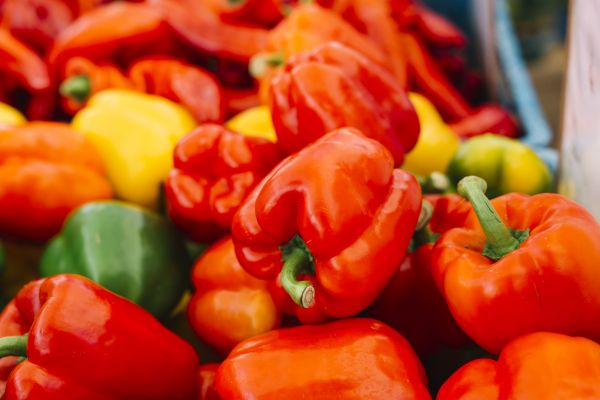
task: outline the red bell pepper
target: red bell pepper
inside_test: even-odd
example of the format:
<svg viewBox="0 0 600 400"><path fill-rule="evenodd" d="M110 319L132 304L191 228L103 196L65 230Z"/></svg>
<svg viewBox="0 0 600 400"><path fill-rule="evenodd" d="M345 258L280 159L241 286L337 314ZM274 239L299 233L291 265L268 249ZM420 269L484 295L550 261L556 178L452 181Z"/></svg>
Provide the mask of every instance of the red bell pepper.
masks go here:
<svg viewBox="0 0 600 400"><path fill-rule="evenodd" d="M51 122L33 122L22 126L0 129L0 235L23 240L46 241L59 231L66 217L72 210L85 203L93 200L108 199L112 197L112 189L105 175L102 160L90 142L81 134L73 130L66 124Z"/></svg>
<svg viewBox="0 0 600 400"><path fill-rule="evenodd" d="M523 336L513 341L505 347L497 361L489 359L478 359L467 364L454 373L444 384L438 393L437 400L464 400L537 399L552 400L575 399L600 399L600 345L588 339L552 333L539 332Z"/></svg>
<svg viewBox="0 0 600 400"><path fill-rule="evenodd" d="M420 127L418 117L403 88L393 76L383 68L379 67L363 55L341 44L330 42L309 52L299 54L288 61L283 69L271 82L271 110L279 144L286 152L291 153L299 150L332 130L346 126L359 129L372 138L380 142L391 151L396 165L401 165L405 154L413 148L417 141Z"/></svg>
<svg viewBox="0 0 600 400"><path fill-rule="evenodd" d="M236 257L233 244L230 237L221 240L209 248L197 261L192 272L192 279L195 289L195 293L191 299L187 310L188 318L192 327L201 340L225 354L240 342L246 339L269 331L279 326L281 316L269 292L266 281L260 280L248 274L240 265Z"/></svg>
<svg viewBox="0 0 600 400"><path fill-rule="evenodd" d="M492 133L514 138L519 136L520 131L518 123L512 115L507 110L497 105L489 104L477 108L471 111L470 115L460 120L450 123L450 127L462 138L467 139L471 137L481 135L487 133Z"/></svg>
<svg viewBox="0 0 600 400"><path fill-rule="evenodd" d="M310 398L333 399L403 399L426 400L430 398L423 368L407 341L392 329L377 321L366 319L347 319L318 326L305 326L273 331L247 340L234 349L217 371L216 386L219 395L226 399L256 398L267 399ZM265 371L275 371L270 380L265 377Z"/></svg>
<svg viewBox="0 0 600 400"><path fill-rule="evenodd" d="M192 0L146 0L154 9L160 11L177 40L189 46L196 51L213 56L238 62L246 65L252 56L264 49L267 41L267 30L263 28L232 24L224 21L207 5L200 1Z"/></svg>
<svg viewBox="0 0 600 400"><path fill-rule="evenodd" d="M4 30L0 28L0 100L12 104L19 102L17 89L23 89L28 96L27 112L29 119L43 119L49 117L53 110L54 98L51 81L46 65L42 59L29 48L24 45Z"/></svg>
<svg viewBox="0 0 600 400"><path fill-rule="evenodd" d="M421 194L419 184L413 176L393 167L394 163L390 153L378 142L365 137L355 129L346 128L331 132L296 154L285 159L258 185L240 208L233 221L232 230L236 253L241 264L250 274L265 280L279 280L298 308L318 308L328 315L341 318L354 315L369 305L380 293L405 255L421 206ZM310 276L306 280L298 281L301 276Z"/></svg>
<svg viewBox="0 0 600 400"><path fill-rule="evenodd" d="M211 240L224 235L230 230L231 222L234 214L250 192L280 159L279 151L274 143L262 138L248 137L229 131L220 125L203 124L180 140L174 151L174 167L165 183L165 189L169 215L175 224L191 238L197 241Z"/></svg>
<svg viewBox="0 0 600 400"><path fill-rule="evenodd" d="M88 98L100 91L111 88L115 88L134 89L134 85L121 71L117 66L109 62L100 62L97 64L83 57L73 57L66 62L65 71L65 79L60 86L61 101L63 109L68 115L73 115L84 107Z"/></svg>
<svg viewBox="0 0 600 400"><path fill-rule="evenodd" d="M215 383L215 379L217 370L220 364L214 363L200 365L198 376L199 397L198 395L197 400L221 400L221 398L218 394L216 390Z"/></svg>
<svg viewBox="0 0 600 400"><path fill-rule="evenodd" d="M459 182L458 191L471 202L473 209L462 226L448 231L436 242L432 256L433 274L458 324L475 342L491 353L498 354L507 343L519 336L536 331L547 331L588 337L596 340L600 339L600 325L595 317L600 313L600 273L597 267L600 262L600 226L584 208L558 194L544 194L529 196L514 193L501 196L490 202L485 196L486 182L476 177L468 177Z"/></svg>
<svg viewBox="0 0 600 400"><path fill-rule="evenodd" d="M98 8L80 17L57 37L53 46L50 50L48 58L52 73L59 79L64 80L64 68L69 59L75 57L83 57L95 62L110 61L120 65L128 65L132 60L148 54L161 54L169 51L173 45L174 41L163 13L157 8L145 3L114 2Z"/></svg>
<svg viewBox="0 0 600 400"><path fill-rule="evenodd" d="M236 23L262 25L267 27L271 27L280 21L284 16L286 9L285 2L278 0L238 0L234 1L226 0L205 0L210 6L223 20Z"/></svg>
<svg viewBox="0 0 600 400"><path fill-rule="evenodd" d="M223 92L219 83L209 73L198 67L177 59L165 57L152 57L135 62L129 69L128 75L134 86L144 92L164 97L182 105L191 112L197 122L223 122L225 112L225 104Z"/></svg>
<svg viewBox="0 0 600 400"><path fill-rule="evenodd" d="M429 225L416 232L413 238L413 250L398 267L395 274L379 297L370 307L370 311L374 317L388 324L404 336L420 354L429 354L442 344L454 347L459 347L468 343L469 339L456 323L432 276L431 253L436 236L454 227L462 225L470 210L469 203L457 195L428 195L424 197L434 207Z"/></svg>
<svg viewBox="0 0 600 400"><path fill-rule="evenodd" d="M88 279L77 275L61 274L32 283L18 294L13 304L19 312L21 336L4 337L0 339L0 355L27 356L26 360L15 366L8 378L3 400L27 399L95 399L193 399L197 392L198 359L193 347L165 328L149 314L131 302L106 290ZM5 310L0 320L7 318ZM14 307L7 310L14 313Z"/></svg>

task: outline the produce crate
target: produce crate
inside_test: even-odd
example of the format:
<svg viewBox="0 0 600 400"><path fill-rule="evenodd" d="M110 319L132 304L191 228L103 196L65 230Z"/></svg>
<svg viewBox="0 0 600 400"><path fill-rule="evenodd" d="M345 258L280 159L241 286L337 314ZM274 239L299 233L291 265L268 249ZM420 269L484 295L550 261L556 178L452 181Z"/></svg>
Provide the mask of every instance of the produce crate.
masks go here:
<svg viewBox="0 0 600 400"><path fill-rule="evenodd" d="M425 0L432 9L446 16L460 27L471 40L469 44L469 58L472 65L484 73L490 96L515 113L524 131L524 136L520 139L530 146L540 155L553 171L557 171L558 155L556 150L550 147L553 139L553 135L540 104L538 97L529 75L513 25L506 0Z"/></svg>

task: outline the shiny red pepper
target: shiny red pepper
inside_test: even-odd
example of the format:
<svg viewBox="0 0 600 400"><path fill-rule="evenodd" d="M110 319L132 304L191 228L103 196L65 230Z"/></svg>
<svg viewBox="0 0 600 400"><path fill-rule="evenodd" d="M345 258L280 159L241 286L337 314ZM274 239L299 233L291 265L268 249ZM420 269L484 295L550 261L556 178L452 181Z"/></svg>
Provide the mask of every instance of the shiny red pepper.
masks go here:
<svg viewBox="0 0 600 400"><path fill-rule="evenodd" d="M236 345L246 339L269 331L278 327L281 320L281 314L278 310L268 290L267 283L248 274L240 265L236 257L233 244L231 238L227 237L212 245L197 261L192 272L192 276L195 292L189 303L187 311L190 324L202 341L210 345L225 355Z"/></svg>
<svg viewBox="0 0 600 400"><path fill-rule="evenodd" d="M568 399L591 400L600 398L600 344L584 338L544 332L540 332L523 336L513 341L505 347L497 361L490 359L479 359L466 364L452 375L440 389L437 400L482 400L527 399L561 400Z"/></svg>
<svg viewBox="0 0 600 400"><path fill-rule="evenodd" d="M275 144L265 139L253 137L246 137L228 130L220 125L204 124L183 138L177 145L174 151L174 168L166 180L165 189L169 215L175 224L192 239L199 241L210 240L222 236L230 230L231 222L234 214L250 192L280 159L279 152Z"/></svg>
<svg viewBox="0 0 600 400"><path fill-rule="evenodd" d="M131 61L144 55L165 53L171 49L175 42L162 11L145 3L131 3L118 1L98 8L82 16L60 33L49 52L48 61L54 76L63 81L65 76L64 68L68 60L73 57L83 57L95 62L110 61L119 65L128 65Z"/></svg>
<svg viewBox="0 0 600 400"><path fill-rule="evenodd" d="M198 67L177 59L162 56L148 58L135 62L129 69L128 76L135 88L144 92L164 97L182 105L191 112L197 122L223 122L225 114L225 104L223 92L219 83L209 73Z"/></svg>
<svg viewBox="0 0 600 400"><path fill-rule="evenodd" d="M215 383L215 379L218 368L221 364L213 363L201 365L199 371L198 375L199 385L198 383L199 390L199 394L196 400L221 400L221 398L218 394L216 390Z"/></svg>
<svg viewBox="0 0 600 400"><path fill-rule="evenodd" d="M520 132L519 126L515 118L507 110L502 107L497 105L489 104L477 108L472 111L470 115L462 119L449 124L452 129L462 138L467 139L471 137L488 133L492 133L514 138L519 136Z"/></svg>
<svg viewBox="0 0 600 400"><path fill-rule="evenodd" d="M542 194L531 196L513 193L498 197L490 202L485 196L486 184L480 177L465 177L458 185L458 192L470 200L473 208L462 226L447 231L437 241L432 254L433 275L457 322L474 341L490 353L498 354L507 343L521 335L539 331L545 331L584 336L596 340L600 339L600 324L595 317L600 311L600 226L593 216L578 204L558 194Z"/></svg>
<svg viewBox="0 0 600 400"><path fill-rule="evenodd" d="M178 399L185 400L195 398L197 391L198 358L192 347L165 328L149 314L131 302L106 290L88 279L77 275L63 274L30 283L19 293L11 307L0 316L0 322L8 319L7 312L16 317L21 336L4 337L0 339L0 354L26 356L26 360L16 365L8 377L3 400L29 399L34 400L82 399L91 400L122 399Z"/></svg>
<svg viewBox="0 0 600 400"><path fill-rule="evenodd" d="M419 121L416 113L401 85L387 70L376 65L366 57L356 51L337 43L330 42L309 52L299 54L288 61L283 69L271 82L271 110L279 144L286 152L291 153L299 150L332 130L346 126L359 129L370 137L382 143L392 154L396 165L401 165L405 154L415 146L419 133Z"/></svg>
<svg viewBox="0 0 600 400"><path fill-rule="evenodd" d="M364 309L378 296L404 257L421 208L421 194L419 185L413 176L394 167L393 159L385 147L354 129L344 128L329 133L301 151L285 159L261 182L240 208L233 221L232 230L236 253L241 264L252 275L265 280L279 280L298 308L317 308L329 316L342 318L354 315ZM298 280L303 276L310 276L305 280Z"/></svg>
<svg viewBox="0 0 600 400"><path fill-rule="evenodd" d="M18 90L23 90L27 95L27 114L30 119L43 119L48 118L53 110L54 98L52 84L46 64L38 55L4 30L0 28L0 100L13 104L20 102Z"/></svg>
<svg viewBox="0 0 600 400"><path fill-rule="evenodd" d="M245 24L253 24L271 27L281 20L284 16L284 12L286 11L285 2L280 0L205 0L216 13L225 21L234 22Z"/></svg>
<svg viewBox="0 0 600 400"><path fill-rule="evenodd" d="M369 309L374 317L388 324L402 334L413 346L419 354L427 354L433 352L441 344L457 347L467 344L469 339L458 326L437 286L432 274L431 253L436 237L447 230L463 224L470 210L470 204L459 195L428 195L424 197L433 207L433 213L429 225L416 232L413 238L414 251L409 254L400 265L384 290Z"/></svg>
<svg viewBox="0 0 600 400"><path fill-rule="evenodd" d="M348 319L317 326L306 326L277 330L249 339L236 347L218 369L215 383L218 393L225 399L253 398L258 399L336 399L340 400L361 399L398 399L429 400L426 378L419 360L405 339L392 329L380 322L368 319ZM270 378L265 376L265 371L272 371Z"/></svg>

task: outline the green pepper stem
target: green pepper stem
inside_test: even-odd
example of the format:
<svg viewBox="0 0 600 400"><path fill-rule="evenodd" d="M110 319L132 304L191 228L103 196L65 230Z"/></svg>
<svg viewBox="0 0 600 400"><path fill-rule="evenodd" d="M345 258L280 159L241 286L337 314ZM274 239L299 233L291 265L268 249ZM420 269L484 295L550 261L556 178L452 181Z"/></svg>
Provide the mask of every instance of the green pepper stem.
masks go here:
<svg viewBox="0 0 600 400"><path fill-rule="evenodd" d="M69 78L62 82L60 86L59 91L62 96L70 98L75 100L79 102L84 102L89 96L91 92L91 83L89 77L85 75L77 75Z"/></svg>
<svg viewBox="0 0 600 400"><path fill-rule="evenodd" d="M26 357L27 344L28 338L28 334L25 334L21 336L9 336L0 338L0 357L15 356Z"/></svg>
<svg viewBox="0 0 600 400"><path fill-rule="evenodd" d="M516 249L518 249L528 234L527 232L524 238L523 232L513 232L505 225L485 194L487 188L487 184L485 180L476 176L467 176L458 183L458 193L462 196L469 200L476 214L487 239L486 248L483 254L492 259L497 260Z"/></svg>
<svg viewBox="0 0 600 400"><path fill-rule="evenodd" d="M428 194L442 194L451 193L451 187L449 178L444 174L440 172L433 172L425 177L419 177L418 179L422 189L423 193Z"/></svg>
<svg viewBox="0 0 600 400"><path fill-rule="evenodd" d="M416 231L422 230L424 228L429 224L429 222L433 215L433 207L431 203L426 200L422 200L422 207L420 212L415 230Z"/></svg>
<svg viewBox="0 0 600 400"><path fill-rule="evenodd" d="M264 77L271 68L275 68L281 65L285 62L285 56L283 52L276 52L272 53L261 53L257 54L251 58L249 65L249 71L251 76L255 78L260 78Z"/></svg>
<svg viewBox="0 0 600 400"><path fill-rule="evenodd" d="M283 287L290 296L294 302L304 308L309 308L314 304L315 290L311 282L307 281L298 281L297 276L304 271L310 260L305 250L301 248L293 248L287 255L282 269L280 275L280 280Z"/></svg>

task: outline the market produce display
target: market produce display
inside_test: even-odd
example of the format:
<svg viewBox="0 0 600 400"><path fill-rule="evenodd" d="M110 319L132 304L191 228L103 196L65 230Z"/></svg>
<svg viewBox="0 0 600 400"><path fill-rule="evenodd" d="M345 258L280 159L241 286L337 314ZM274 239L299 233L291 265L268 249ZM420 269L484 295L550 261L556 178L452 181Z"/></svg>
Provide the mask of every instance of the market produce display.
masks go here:
<svg viewBox="0 0 600 400"><path fill-rule="evenodd" d="M398 399L403 400L600 399L600 225L583 207L554 191L554 174L534 150L519 140L524 133L512 111L489 97L480 74L467 60L467 37L451 22L416 0L320 0L295 2L275 0L0 0L0 240L0 400Z"/></svg>

